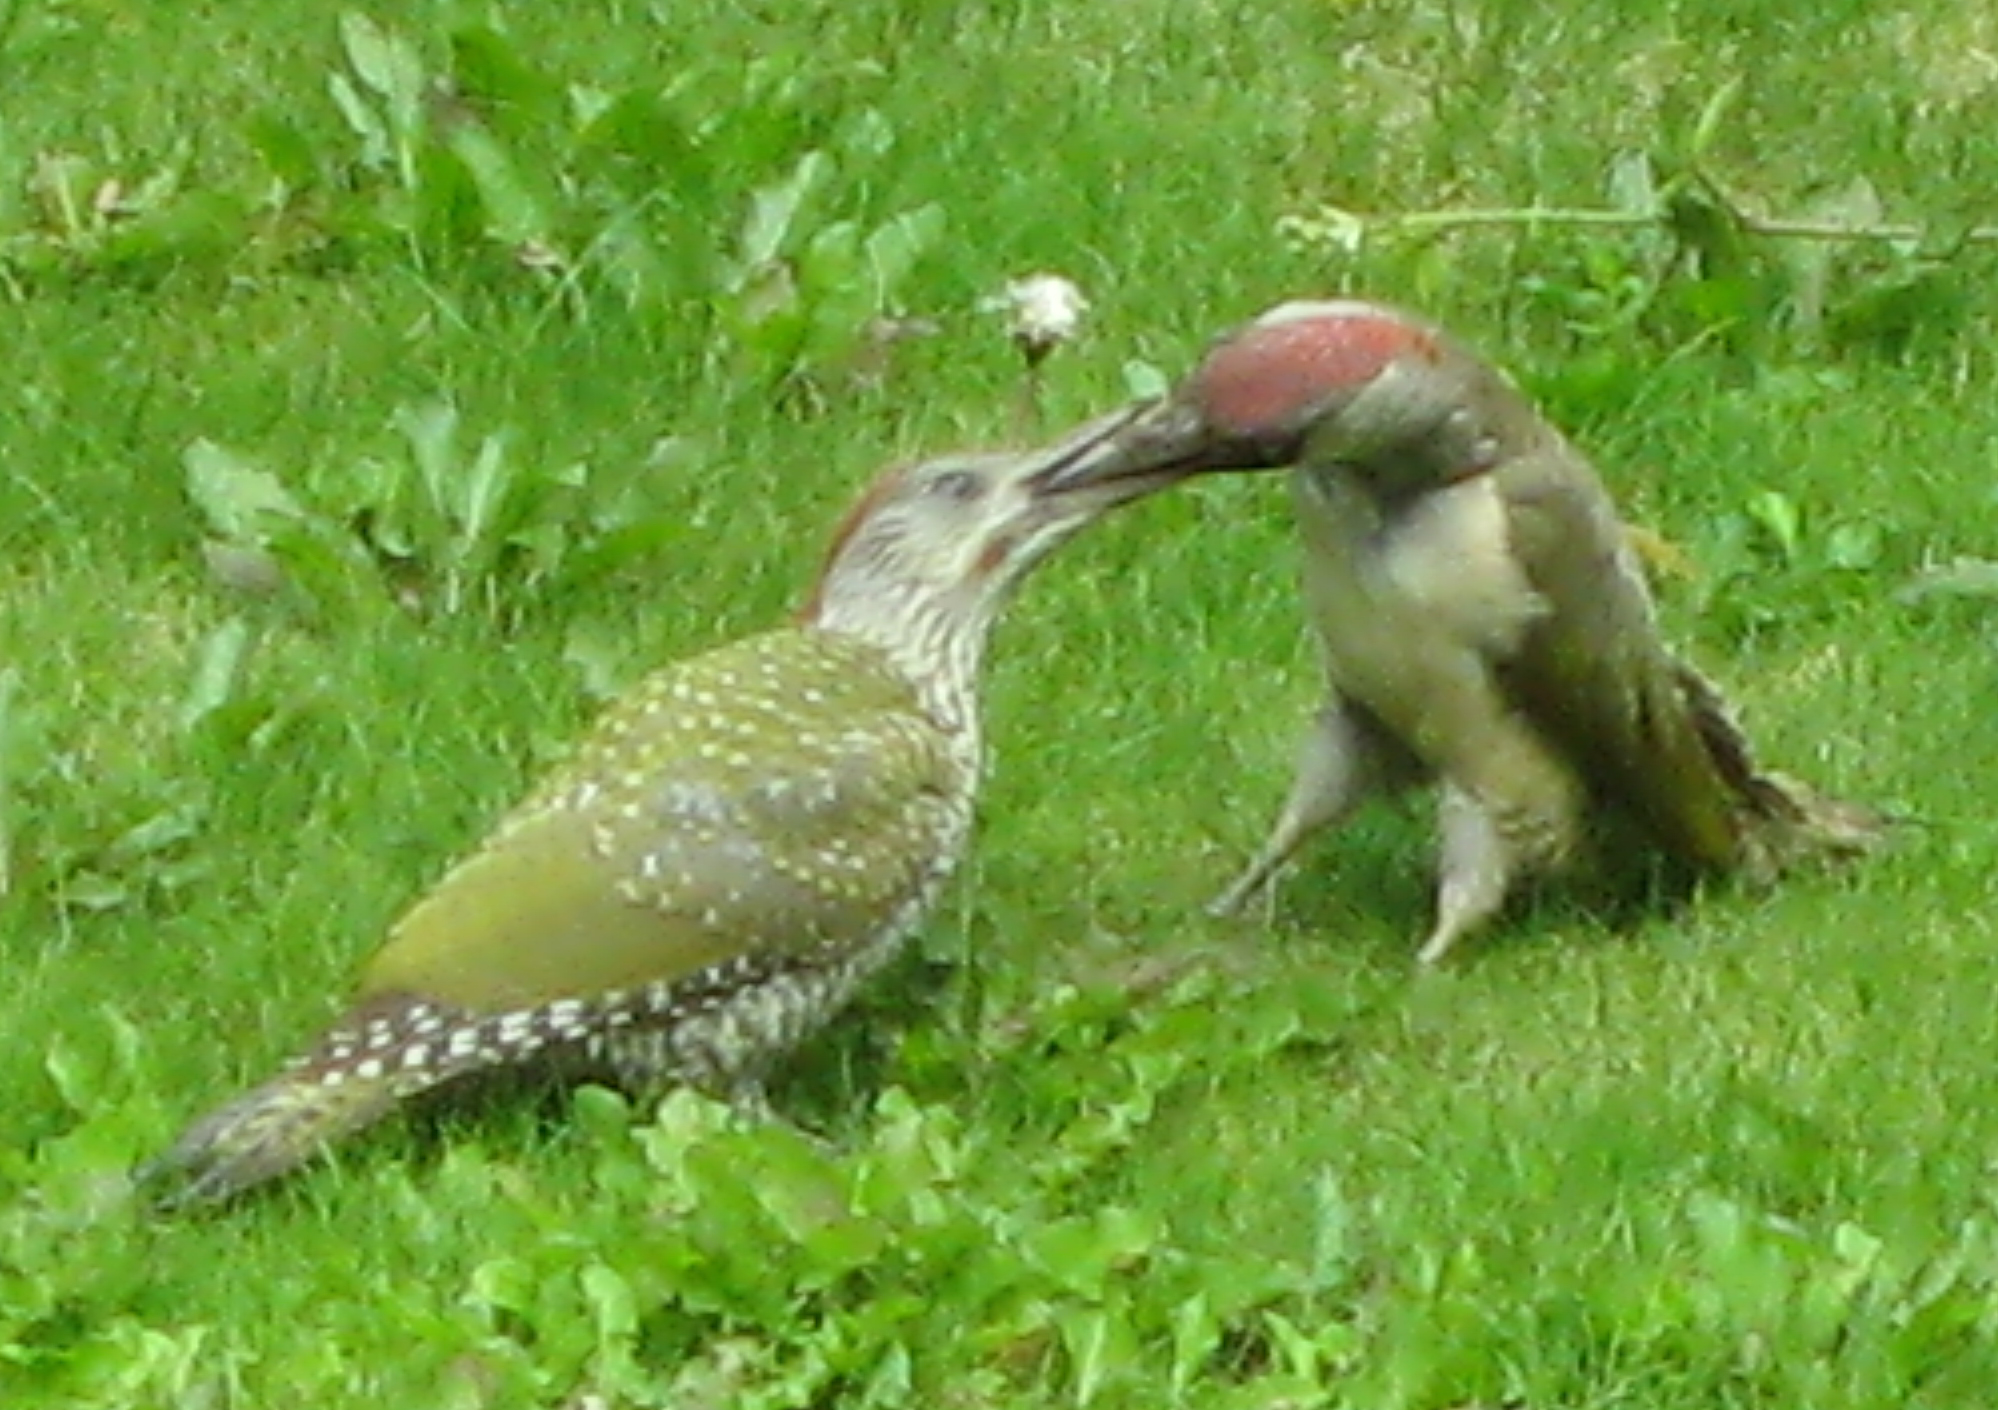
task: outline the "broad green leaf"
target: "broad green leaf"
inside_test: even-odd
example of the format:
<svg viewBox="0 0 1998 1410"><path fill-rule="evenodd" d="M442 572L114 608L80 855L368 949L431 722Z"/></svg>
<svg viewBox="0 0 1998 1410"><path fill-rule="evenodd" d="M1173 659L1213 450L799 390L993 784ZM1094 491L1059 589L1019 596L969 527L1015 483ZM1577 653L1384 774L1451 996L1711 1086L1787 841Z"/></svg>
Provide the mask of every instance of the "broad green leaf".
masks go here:
<svg viewBox="0 0 1998 1410"><path fill-rule="evenodd" d="M1749 519L1765 531L1784 563L1796 563L1801 550L1803 527L1801 510L1794 500L1777 490L1764 490L1752 497L1746 508Z"/></svg>
<svg viewBox="0 0 1998 1410"><path fill-rule="evenodd" d="M249 206L242 197L219 189L197 190L142 218L126 220L111 226L98 252L99 268L132 282L161 278L184 266L223 266L238 254L249 236Z"/></svg>
<svg viewBox="0 0 1998 1410"><path fill-rule="evenodd" d="M738 262L744 274L756 270L773 260L785 246L804 206L830 179L835 166L831 158L819 150L807 151L783 179L757 189L752 195L750 209L739 241Z"/></svg>
<svg viewBox="0 0 1998 1410"><path fill-rule="evenodd" d="M329 93L349 128L362 144L361 163L368 168L378 170L387 166L393 157L393 148L389 138L387 126L371 105L344 74L335 72L328 74L327 84Z"/></svg>
<svg viewBox="0 0 1998 1410"><path fill-rule="evenodd" d="M194 677L180 708L178 722L182 733L192 732L232 699L252 642L249 623L241 617L232 617L209 634L200 647Z"/></svg>
<svg viewBox="0 0 1998 1410"><path fill-rule="evenodd" d="M1672 233L1685 248L1699 257L1702 279L1695 291L1730 280L1740 279L1751 261L1742 236L1740 215L1721 194L1706 183L1676 186L1666 202L1666 213ZM1744 308L1752 301L1739 299ZM1711 321L1724 321L1718 316Z"/></svg>
<svg viewBox="0 0 1998 1410"><path fill-rule="evenodd" d="M1320 1170L1312 1180L1314 1223L1310 1268L1311 1281L1319 1287L1328 1288L1338 1283L1354 1257L1354 1215L1335 1174L1328 1166Z"/></svg>
<svg viewBox="0 0 1998 1410"><path fill-rule="evenodd" d="M1884 549L1885 540L1880 524L1872 522L1840 524L1826 536L1825 561L1828 566L1846 571L1867 571L1877 566Z"/></svg>
<svg viewBox="0 0 1998 1410"><path fill-rule="evenodd" d="M862 245L858 223L848 220L839 220L820 227L806 243L797 260L797 277L802 293L809 301L852 291L857 283L864 298L869 293L862 278Z"/></svg>
<svg viewBox="0 0 1998 1410"><path fill-rule="evenodd" d="M1642 149L1622 149L1613 157L1607 183L1607 193L1612 208L1632 214L1654 216L1661 212L1663 205L1653 161L1649 153Z"/></svg>
<svg viewBox="0 0 1998 1410"><path fill-rule="evenodd" d="M1123 1206L1107 1206L1091 1216L1052 1220L1026 1233L1023 1246L1033 1261L1072 1293L1089 1298L1102 1296L1111 1273L1142 1260L1152 1249L1160 1234L1154 1217Z"/></svg>
<svg viewBox="0 0 1998 1410"><path fill-rule="evenodd" d="M1832 1245L1833 1251L1839 1261L1846 1269L1869 1275L1878 1269L1886 1246L1883 1240L1862 1227L1848 1220L1841 1220L1833 1230Z"/></svg>
<svg viewBox="0 0 1998 1410"><path fill-rule="evenodd" d="M801 253L798 262L798 283L805 314L805 337L794 353L801 369L813 369L833 364L851 355L863 336L867 321L881 307L868 271L858 224L839 220L818 230Z"/></svg>
<svg viewBox="0 0 1998 1410"><path fill-rule="evenodd" d="M589 264L600 273L629 309L664 308L688 286L676 277L675 265L649 231L637 205L629 205L612 215L586 251Z"/></svg>
<svg viewBox="0 0 1998 1410"><path fill-rule="evenodd" d="M520 571L514 575L518 581L530 584L544 584L560 572L569 555L573 531L571 525L545 517L514 530L505 536L502 546L518 555Z"/></svg>
<svg viewBox="0 0 1998 1410"><path fill-rule="evenodd" d="M206 807L198 802L187 802L169 806L136 824L118 837L106 851L106 856L127 863L151 857L174 848L199 835L206 816Z"/></svg>
<svg viewBox="0 0 1998 1410"><path fill-rule="evenodd" d="M585 1084L570 1095L570 1114L576 1126L597 1141L607 1145L623 1146L631 1128L633 1116L630 1101L623 1093L595 1084Z"/></svg>
<svg viewBox="0 0 1998 1410"><path fill-rule="evenodd" d="M232 592L248 597L264 597L279 591L285 584L284 570L277 557L265 547L210 538L201 545L203 561L211 580Z"/></svg>
<svg viewBox="0 0 1998 1410"><path fill-rule="evenodd" d="M28 186L41 204L43 223L65 240L73 240L86 234L98 221L91 209L91 195L103 179L103 173L84 157L60 152L37 154Z"/></svg>
<svg viewBox="0 0 1998 1410"><path fill-rule="evenodd" d="M399 136L409 136L420 110L424 78L422 64L413 47L400 35L380 25L361 11L344 11L337 22L343 51L355 74L368 89L387 102L392 127Z"/></svg>
<svg viewBox="0 0 1998 1410"><path fill-rule="evenodd" d="M1123 363L1121 371L1126 394L1133 399L1150 400L1164 397L1170 391L1171 383L1166 373L1155 365L1144 361L1133 359Z"/></svg>
<svg viewBox="0 0 1998 1410"><path fill-rule="evenodd" d="M387 96L395 87L394 64L390 52L390 40L381 27L367 14L356 11L343 11L338 20L338 28L343 51L354 73L377 95Z"/></svg>
<svg viewBox="0 0 1998 1410"><path fill-rule="evenodd" d="M1221 1341L1223 1329L1205 1295L1197 1291L1174 1308L1170 1318L1170 1337L1171 1353L1168 1373L1170 1386L1175 1396L1182 1396L1204 1372Z"/></svg>
<svg viewBox="0 0 1998 1410"><path fill-rule="evenodd" d="M1067 1314L1058 1325L1073 1379L1072 1403L1082 1408L1094 1404L1108 1384L1135 1379L1146 1369L1142 1352L1127 1320L1113 1308L1098 1306Z"/></svg>
<svg viewBox="0 0 1998 1410"><path fill-rule="evenodd" d="M738 349L746 356L753 376L774 378L788 372L809 335L811 310L799 295L795 285L786 274L751 288L728 309L728 325Z"/></svg>
<svg viewBox="0 0 1998 1410"><path fill-rule="evenodd" d="M107 1086L103 1054L59 1033L44 1053L43 1068L66 1107L73 1112L88 1112L96 1107Z"/></svg>
<svg viewBox="0 0 1998 1410"><path fill-rule="evenodd" d="M390 605L382 577L359 540L343 529L317 522L297 524L273 537L269 547L284 566L286 580L325 618L342 621L357 615L367 616Z"/></svg>
<svg viewBox="0 0 1998 1410"><path fill-rule="evenodd" d="M1743 86L1743 79L1737 74L1727 79L1709 98L1695 122L1687 146L1688 165L1696 168L1700 166L1719 134Z"/></svg>
<svg viewBox="0 0 1998 1410"><path fill-rule="evenodd" d="M458 526L456 556L464 563L482 563L490 559L501 545L507 505L517 476L516 463L507 455L505 438L497 433L483 437L477 454L452 489L450 507Z"/></svg>
<svg viewBox="0 0 1998 1410"><path fill-rule="evenodd" d="M317 184L320 169L318 155L310 139L301 127L272 108L253 114L245 126L245 135L275 177L291 192Z"/></svg>
<svg viewBox="0 0 1998 1410"><path fill-rule="evenodd" d="M901 284L921 257L937 244L946 229L947 217L942 206L932 203L895 217L872 232L865 241L865 250L873 275L877 306L884 307L891 305Z"/></svg>
<svg viewBox="0 0 1998 1410"><path fill-rule="evenodd" d="M260 543L283 522L302 520L306 512L275 476L254 466L226 448L204 438L192 441L182 454L186 493L213 532L222 539L245 543Z"/></svg>
<svg viewBox="0 0 1998 1410"><path fill-rule="evenodd" d="M406 183L390 203L390 221L401 231L414 237L423 259L448 266L459 265L485 249L489 231L487 206L474 175L458 152L447 144L425 143L417 147L405 175Z"/></svg>
<svg viewBox="0 0 1998 1410"><path fill-rule="evenodd" d="M581 544L565 544L559 559L559 570L545 555L543 560L556 575L555 589L564 592L587 587L609 578L641 562L682 539L684 526L677 520L661 516L607 530Z"/></svg>
<svg viewBox="0 0 1998 1410"><path fill-rule="evenodd" d="M505 146L485 127L471 120L452 124L447 141L450 149L458 157L476 185L483 207L488 234L514 248L531 242L547 244L553 227L548 208Z"/></svg>
<svg viewBox="0 0 1998 1410"><path fill-rule="evenodd" d="M471 24L454 29L449 36L452 81L459 95L473 102L504 131L520 134L559 132L566 124L563 87L553 75L536 68L506 34L489 24Z"/></svg>
<svg viewBox="0 0 1998 1410"><path fill-rule="evenodd" d="M1278 1350L1278 1362L1291 1373L1308 1381L1316 1382L1320 1371L1320 1349L1316 1340L1290 1317L1274 1310L1263 1314L1263 1323Z"/></svg>
<svg viewBox="0 0 1998 1410"><path fill-rule="evenodd" d="M658 199L673 209L704 213L720 203L713 157L663 94L643 85L618 94L580 120L583 124L575 140L575 152L612 179L619 189L635 199Z"/></svg>
<svg viewBox="0 0 1998 1410"><path fill-rule="evenodd" d="M1975 315L1980 286L1968 265L1917 265L1862 285L1834 303L1826 317L1828 339L1836 348L1861 348L1898 357L1914 347L1940 350L1965 333Z"/></svg>
<svg viewBox="0 0 1998 1410"><path fill-rule="evenodd" d="M1801 239L1777 243L1777 252L1790 269L1792 318L1799 332L1806 337L1815 337L1822 325L1828 299L1830 280L1839 251L1835 241ZM1850 228L1873 226L1883 219L1884 209L1874 184L1861 173L1840 186L1814 195L1796 212L1799 218Z"/></svg>
<svg viewBox="0 0 1998 1410"><path fill-rule="evenodd" d="M879 1352L859 1396L858 1404L863 1407L904 1407L915 1403L915 1381L913 1359L906 1342L894 1338Z"/></svg>
<svg viewBox="0 0 1998 1410"><path fill-rule="evenodd" d="M580 1280L585 1299L590 1308L599 1342L628 1341L637 1334L640 1320L637 1301L630 1283L614 1269L601 1262L592 1262L583 1269Z"/></svg>
<svg viewBox="0 0 1998 1410"><path fill-rule="evenodd" d="M893 123L875 107L865 107L849 115L840 125L834 143L839 151L867 159L878 158L887 154L895 145L896 137Z"/></svg>
<svg viewBox="0 0 1998 1410"><path fill-rule="evenodd" d="M91 868L80 868L61 879L55 898L61 907L92 913L104 913L124 907L133 899L133 892L128 882Z"/></svg>
<svg viewBox="0 0 1998 1410"><path fill-rule="evenodd" d="M620 95L616 95L593 83L579 82L569 85L568 94L569 110L579 134L579 144L591 138L591 129L618 103Z"/></svg>
<svg viewBox="0 0 1998 1410"><path fill-rule="evenodd" d="M539 1280L534 1270L521 1258L514 1256L500 1256L476 1265L470 1276L466 1295L474 1304L515 1313L525 1313L533 1306L535 1286Z"/></svg>
<svg viewBox="0 0 1998 1410"><path fill-rule="evenodd" d="M393 414L392 423L407 441L427 503L445 517L449 515L455 503L454 482L456 475L456 439L461 417L453 404L440 400L399 406Z"/></svg>

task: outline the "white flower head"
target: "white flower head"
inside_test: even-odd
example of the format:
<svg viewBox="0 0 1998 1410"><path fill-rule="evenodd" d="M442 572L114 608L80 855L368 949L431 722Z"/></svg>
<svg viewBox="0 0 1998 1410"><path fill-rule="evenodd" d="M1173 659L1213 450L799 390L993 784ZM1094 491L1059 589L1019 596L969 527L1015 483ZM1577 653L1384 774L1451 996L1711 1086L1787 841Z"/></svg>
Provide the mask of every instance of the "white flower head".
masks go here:
<svg viewBox="0 0 1998 1410"><path fill-rule="evenodd" d="M1050 273L1039 273L1010 281L999 294L983 301L980 307L1008 315L1010 336L1030 359L1036 361L1073 336L1090 305L1080 288L1067 277Z"/></svg>

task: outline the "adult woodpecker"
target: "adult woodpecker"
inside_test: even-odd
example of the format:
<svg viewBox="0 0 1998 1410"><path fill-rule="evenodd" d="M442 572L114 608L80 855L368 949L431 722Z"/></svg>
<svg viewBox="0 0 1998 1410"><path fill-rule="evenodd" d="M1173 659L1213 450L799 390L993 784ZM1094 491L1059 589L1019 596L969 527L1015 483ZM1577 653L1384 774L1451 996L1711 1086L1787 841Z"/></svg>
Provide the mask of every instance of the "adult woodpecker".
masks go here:
<svg viewBox="0 0 1998 1410"><path fill-rule="evenodd" d="M1425 780L1439 785L1440 854L1437 916L1419 958L1432 964L1499 910L1516 876L1559 869L1615 820L1627 820L1665 856L1694 872L1768 878L1806 855L1855 853L1877 838L1878 818L1760 768L1718 688L1663 643L1646 583L1613 503L1593 468L1502 373L1434 325L1390 307L1343 301L1287 303L1215 343L1190 378L1064 472L1070 484L1105 476L1289 466L1302 538L1304 596L1327 676L1328 696L1304 742L1290 793L1262 850L1214 905L1232 912L1262 890L1308 836L1344 821L1364 800Z"/></svg>
<svg viewBox="0 0 1998 1410"><path fill-rule="evenodd" d="M950 456L886 474L864 494L837 532L817 583L793 625L721 647L655 673L609 710L569 760L403 916L362 971L349 1008L313 1046L276 1077L196 1122L138 1177L168 1206L218 1200L287 1170L321 1147L435 1087L506 1068L608 1077L641 1089L677 1079L756 1102L769 1063L838 1011L924 917L965 849L981 767L979 673L989 630L1010 591L1055 545L1111 507L1171 482L1176 472L1111 475L1070 487L1054 473L1118 424L1113 416L1037 453Z"/></svg>

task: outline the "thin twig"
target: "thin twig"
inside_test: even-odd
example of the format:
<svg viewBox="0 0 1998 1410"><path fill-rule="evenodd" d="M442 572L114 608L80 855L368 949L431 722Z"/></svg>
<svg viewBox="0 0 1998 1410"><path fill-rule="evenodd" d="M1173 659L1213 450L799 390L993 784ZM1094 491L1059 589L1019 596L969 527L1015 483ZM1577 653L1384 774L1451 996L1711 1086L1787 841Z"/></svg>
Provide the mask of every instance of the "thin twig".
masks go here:
<svg viewBox="0 0 1998 1410"><path fill-rule="evenodd" d="M1866 225L1847 225L1839 223L1769 218L1743 217L1740 226L1748 232L1779 237L1827 240L1892 241L1923 240L1929 233L1924 227L1910 224ZM1984 226L1962 231L1956 238L1959 243L1985 243L1998 241L1998 227Z"/></svg>
<svg viewBox="0 0 1998 1410"><path fill-rule="evenodd" d="M1640 227L1661 224L1657 215L1596 209L1545 207L1440 210L1354 217L1363 226L1415 231L1494 226L1553 224L1577 226Z"/></svg>
<svg viewBox="0 0 1998 1410"><path fill-rule="evenodd" d="M1556 225L1584 227L1635 228L1667 226L1670 217L1662 212L1636 212L1589 208L1555 207L1519 207L1511 208L1469 208L1350 216L1363 229L1423 232L1463 228ZM1923 226L1903 223L1860 225L1829 221L1738 216L1738 225L1744 232L1772 237L1835 241L1920 241L1929 233ZM1960 243L1998 243L1998 226L1978 226L1955 236Z"/></svg>

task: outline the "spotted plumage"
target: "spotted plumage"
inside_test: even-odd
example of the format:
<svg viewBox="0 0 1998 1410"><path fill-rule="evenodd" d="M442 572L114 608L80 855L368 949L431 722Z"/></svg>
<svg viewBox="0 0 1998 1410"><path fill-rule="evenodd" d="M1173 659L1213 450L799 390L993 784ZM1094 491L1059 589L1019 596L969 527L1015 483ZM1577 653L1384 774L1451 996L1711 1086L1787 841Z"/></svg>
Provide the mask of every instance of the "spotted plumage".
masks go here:
<svg viewBox="0 0 1998 1410"><path fill-rule="evenodd" d="M319 1147L426 1091L480 1073L509 1069L608 1075L638 1088L679 1079L755 1101L767 1065L843 1007L928 913L966 845L980 768L977 681L987 632L1009 590L1052 546L1107 509L1176 478L1145 473L1082 488L1050 488L1050 472L1102 434L1100 425L1038 453L946 458L884 476L841 526L819 582L798 622L657 671L611 708L568 758L404 915L362 970L348 1012L283 1073L192 1125L142 1176L169 1205L221 1198L286 1170Z"/></svg>

